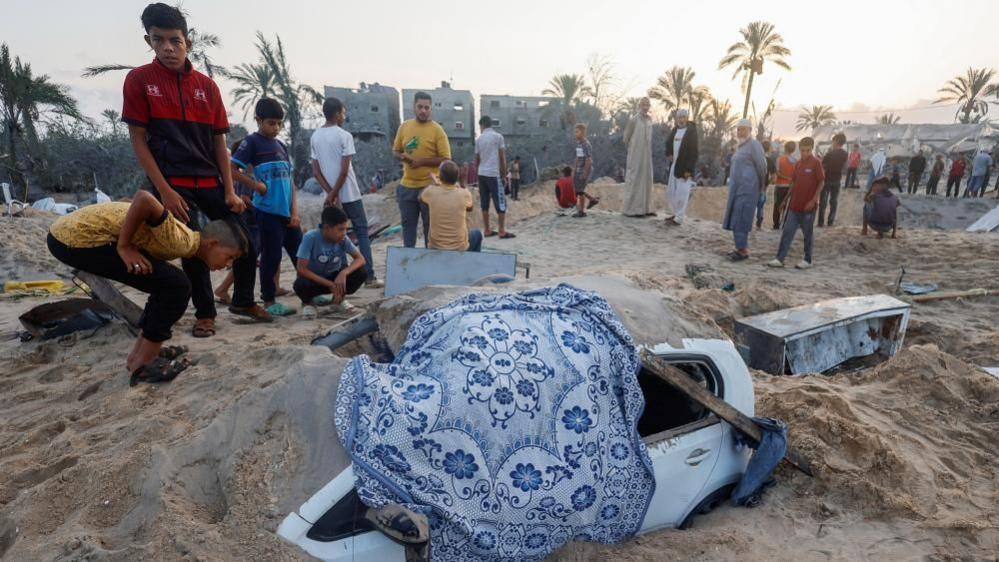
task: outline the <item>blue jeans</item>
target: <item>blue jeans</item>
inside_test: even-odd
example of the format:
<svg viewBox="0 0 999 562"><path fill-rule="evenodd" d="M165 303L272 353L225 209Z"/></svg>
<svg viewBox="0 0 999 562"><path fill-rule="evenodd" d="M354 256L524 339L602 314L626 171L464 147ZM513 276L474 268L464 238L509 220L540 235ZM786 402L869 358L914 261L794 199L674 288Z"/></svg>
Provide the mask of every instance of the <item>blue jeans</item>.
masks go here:
<svg viewBox="0 0 999 562"><path fill-rule="evenodd" d="M276 287L274 279L280 268L282 248L286 252L294 265L296 261L296 255L303 236L300 228L292 228L288 226L290 218L265 212L258 209L256 213L260 239L260 274L261 300L268 303L275 301Z"/></svg>
<svg viewBox="0 0 999 562"><path fill-rule="evenodd" d="M783 262L787 256L795 235L799 228L802 230L804 239L804 260L809 263L812 263L813 240L813 229L816 212L814 211L807 213L797 212L789 209L785 221L782 233L778 252L777 259Z"/></svg>
<svg viewBox="0 0 999 562"><path fill-rule="evenodd" d="M756 217L756 222L757 228L761 227L764 218L764 214L765 206L767 201L766 190L766 186L761 190L759 199L757 204Z"/></svg>
<svg viewBox="0 0 999 562"><path fill-rule="evenodd" d="M749 231L745 232L733 231L734 242L737 249L740 250L748 249L748 245Z"/></svg>
<svg viewBox="0 0 999 562"><path fill-rule="evenodd" d="M471 229L469 232L469 247L467 251L474 252L480 252L483 239L483 233L478 229Z"/></svg>
<svg viewBox="0 0 999 562"><path fill-rule="evenodd" d="M373 266L373 261L369 236L369 229L365 211L362 200L358 200L347 203L342 203L342 208L349 219L354 232L357 238L359 250L365 260L366 281L372 281L376 278Z"/></svg>
<svg viewBox="0 0 999 562"><path fill-rule="evenodd" d="M419 201L419 196L425 188L410 188L401 185L397 186L396 195L401 217L404 247L411 248L416 246L418 223L422 217L424 240L424 246L427 247L429 238L429 207Z"/></svg>

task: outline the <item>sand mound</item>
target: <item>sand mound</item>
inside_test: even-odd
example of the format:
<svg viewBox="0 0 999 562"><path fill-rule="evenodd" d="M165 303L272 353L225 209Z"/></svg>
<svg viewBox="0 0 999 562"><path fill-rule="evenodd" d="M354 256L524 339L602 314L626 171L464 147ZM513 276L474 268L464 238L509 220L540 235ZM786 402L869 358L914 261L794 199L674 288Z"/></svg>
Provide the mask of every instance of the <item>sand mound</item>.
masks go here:
<svg viewBox="0 0 999 562"><path fill-rule="evenodd" d="M0 219L0 269L0 285L6 280L28 280L49 279L53 277L53 271L65 269L48 251L45 242L49 227L56 216L50 213L36 211L27 216Z"/></svg>

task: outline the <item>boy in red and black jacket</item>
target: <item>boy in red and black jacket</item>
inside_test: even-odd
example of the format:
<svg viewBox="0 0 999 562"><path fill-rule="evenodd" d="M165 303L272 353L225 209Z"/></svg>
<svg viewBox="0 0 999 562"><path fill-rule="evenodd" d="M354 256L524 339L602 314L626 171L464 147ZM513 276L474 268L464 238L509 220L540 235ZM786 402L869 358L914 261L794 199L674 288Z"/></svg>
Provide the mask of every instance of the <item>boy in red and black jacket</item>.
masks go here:
<svg viewBox="0 0 999 562"><path fill-rule="evenodd" d="M155 52L155 60L129 72L123 85L124 101L121 120L128 124L130 139L138 160L164 207L177 218L197 229L199 221L190 215L196 210L210 220L227 219L236 221L246 230L239 217L245 205L234 191L225 138L229 125L219 89L211 78L193 69L187 55L191 46L186 19L178 9L161 3L147 5L141 16L146 42ZM197 321L192 334L197 337L214 336L216 313L209 269L198 260L183 260L182 265L190 280ZM230 312L260 321L272 321L271 316L253 300L255 269L257 250L252 247L233 263L234 289Z"/></svg>

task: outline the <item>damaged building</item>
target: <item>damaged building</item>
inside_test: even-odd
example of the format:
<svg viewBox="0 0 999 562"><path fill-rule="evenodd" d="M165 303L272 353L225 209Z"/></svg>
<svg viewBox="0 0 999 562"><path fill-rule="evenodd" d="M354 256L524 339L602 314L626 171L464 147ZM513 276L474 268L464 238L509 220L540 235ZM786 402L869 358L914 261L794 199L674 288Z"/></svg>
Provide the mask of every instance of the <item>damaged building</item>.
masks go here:
<svg viewBox="0 0 999 562"><path fill-rule="evenodd" d="M400 106L399 93L396 88L375 83L369 84L362 82L358 89L327 86L323 88L325 97L335 97L343 101L347 109L347 113L344 126L357 140L368 142L374 140L387 139L391 142L400 124Z"/></svg>
<svg viewBox="0 0 999 562"><path fill-rule="evenodd" d="M548 135L559 126L557 112L553 115L551 104L558 103L556 99L548 97L532 96L518 96L485 94L480 97L480 115L487 115L492 118L494 128L508 138Z"/></svg>
<svg viewBox="0 0 999 562"><path fill-rule="evenodd" d="M414 119L413 103L414 95L421 90L431 95L433 102L433 120L440 124L445 131L451 143L452 151L457 154L474 151L475 123L476 118L472 93L468 90L456 90L452 88L449 82L443 81L440 87L432 89L402 89L403 113L404 119Z"/></svg>
<svg viewBox="0 0 999 562"><path fill-rule="evenodd" d="M983 147L989 150L999 142L999 131L990 123L971 124L874 124L830 125L816 128L813 132L819 151L823 152L831 146L832 136L840 131L846 136L848 144L859 143L865 158L882 147L888 157L911 158L920 148L926 156L933 153L952 154L958 152L971 152Z"/></svg>

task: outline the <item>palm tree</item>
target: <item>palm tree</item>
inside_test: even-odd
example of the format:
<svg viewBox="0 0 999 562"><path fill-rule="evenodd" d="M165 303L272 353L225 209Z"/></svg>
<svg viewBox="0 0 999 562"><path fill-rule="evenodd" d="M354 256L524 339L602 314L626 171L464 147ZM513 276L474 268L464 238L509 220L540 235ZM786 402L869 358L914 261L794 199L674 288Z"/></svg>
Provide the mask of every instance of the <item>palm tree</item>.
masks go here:
<svg viewBox="0 0 999 562"><path fill-rule="evenodd" d="M748 114L754 78L755 74L762 74L764 62L769 61L786 70L792 69L784 59L792 53L784 46L782 36L774 31L774 25L767 22L757 21L751 23L746 27L739 30L743 40L731 45L718 66L719 70L733 65L737 66L732 79L742 75L745 100L742 117L746 118Z"/></svg>
<svg viewBox="0 0 999 562"><path fill-rule="evenodd" d="M802 106L802 111L798 116L796 127L796 131L801 131L812 130L821 126L833 124L836 119L831 106L827 105L814 105L810 107Z"/></svg>
<svg viewBox="0 0 999 562"><path fill-rule="evenodd" d="M711 103L714 99L709 89L705 86L697 86L689 93L688 97L690 108L690 120L696 123L700 123L703 118L709 114Z"/></svg>
<svg viewBox="0 0 999 562"><path fill-rule="evenodd" d="M892 125L897 124L901 121L901 117L894 113L887 113L876 117L875 123L885 125Z"/></svg>
<svg viewBox="0 0 999 562"><path fill-rule="evenodd" d="M690 96L694 89L693 82L696 73L689 67L673 66L657 78L656 85L649 89L648 95L651 99L659 101L666 110L670 112L689 104Z"/></svg>
<svg viewBox="0 0 999 562"><path fill-rule="evenodd" d="M304 132L302 125L305 109L310 104L322 105L325 96L309 86L297 83L292 77L280 36L276 36L276 41L272 44L259 30L256 35L257 41L256 46L261 58L261 64L268 68L273 77L273 87L276 98L285 106L288 125L290 151L295 167L297 176L303 181L308 171L306 147L309 140L302 137Z"/></svg>
<svg viewBox="0 0 999 562"><path fill-rule="evenodd" d="M231 92L235 104L240 106L244 111L244 119L258 100L262 98L275 96L275 76L269 65L261 62L249 64L245 63L238 65L232 70L226 72L226 76L238 84Z"/></svg>
<svg viewBox="0 0 999 562"><path fill-rule="evenodd" d="M187 57L210 77L214 78L216 74L226 76L226 69L222 66L214 64L208 53L208 49L222 46L218 35L207 33L200 33L192 27L187 35L192 45ZM136 66L115 63L85 67L82 76L87 78L99 76L109 72L134 69Z"/></svg>
<svg viewBox="0 0 999 562"><path fill-rule="evenodd" d="M988 113L989 103L982 98L990 95L999 94L999 85L991 83L995 75L995 70L990 68L969 68L963 76L957 76L946 83L938 92L943 95L932 103L957 102L959 106L955 115L955 119L963 123L977 123Z"/></svg>
<svg viewBox="0 0 999 562"><path fill-rule="evenodd" d="M542 95L559 98L562 107L561 124L563 128L575 125L576 117L574 109L583 98L593 97L593 91L586 83L584 76L577 74L560 74L551 78L546 89L542 91Z"/></svg>
<svg viewBox="0 0 999 562"><path fill-rule="evenodd" d="M734 127L738 119L737 115L732 110L731 103L727 100L723 102L717 99L711 99L710 106L707 117L711 132L720 137L731 131Z"/></svg>
<svg viewBox="0 0 999 562"><path fill-rule="evenodd" d="M8 145L7 150L10 168L18 172L26 179L33 170L33 161L41 156L36 124L43 113L48 112L65 116L75 119L84 119L80 113L75 99L70 96L66 86L52 82L47 75L35 76L29 63L23 63L19 57L11 57L8 45L0 43L0 112ZM27 147L26 152L20 160L17 156L16 146L18 138L24 140Z"/></svg>
<svg viewBox="0 0 999 562"><path fill-rule="evenodd" d="M112 136L117 136L118 132L118 128L120 123L120 114L116 110L108 108L102 111L101 115L108 121L111 128Z"/></svg>

